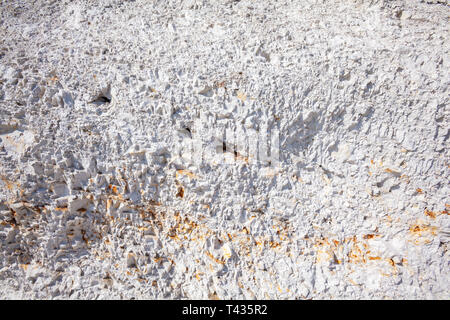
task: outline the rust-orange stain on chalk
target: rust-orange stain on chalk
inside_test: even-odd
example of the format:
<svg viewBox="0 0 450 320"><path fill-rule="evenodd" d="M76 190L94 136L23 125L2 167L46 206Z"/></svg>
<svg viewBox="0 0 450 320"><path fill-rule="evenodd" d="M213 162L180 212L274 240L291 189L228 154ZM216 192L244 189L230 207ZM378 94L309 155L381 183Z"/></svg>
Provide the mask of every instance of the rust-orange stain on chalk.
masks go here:
<svg viewBox="0 0 450 320"><path fill-rule="evenodd" d="M217 263L220 264L225 264L225 262L216 258L208 251L206 251L206 255L211 259Z"/></svg>
<svg viewBox="0 0 450 320"><path fill-rule="evenodd" d="M427 209L427 207L424 211L424 214L429 217L433 219L440 215L448 215L449 213L447 209L450 206L447 204L445 204L446 209L439 211L432 211Z"/></svg>
<svg viewBox="0 0 450 320"><path fill-rule="evenodd" d="M433 237L437 235L438 228L437 226L433 226L419 219L409 227L409 233L411 238L410 241L417 245L420 245L427 244L431 243Z"/></svg>
<svg viewBox="0 0 450 320"><path fill-rule="evenodd" d="M369 256L369 258L368 256L369 260L381 260L381 257L375 256L376 257Z"/></svg>
<svg viewBox="0 0 450 320"><path fill-rule="evenodd" d="M180 176L188 176L190 178L197 178L199 177L192 172L188 170L182 169L176 171L176 178L178 178Z"/></svg>

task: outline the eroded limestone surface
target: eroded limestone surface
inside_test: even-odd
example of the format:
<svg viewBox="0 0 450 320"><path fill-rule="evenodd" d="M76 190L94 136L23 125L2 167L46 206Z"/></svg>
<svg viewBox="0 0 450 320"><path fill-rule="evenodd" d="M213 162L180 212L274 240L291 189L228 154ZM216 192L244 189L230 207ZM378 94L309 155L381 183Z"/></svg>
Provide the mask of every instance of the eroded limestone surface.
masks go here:
<svg viewBox="0 0 450 320"><path fill-rule="evenodd" d="M406 298L449 299L449 124L449 6L447 1L364 1L360 0L300 1L201 0L169 1L2 1L0 5L0 298L91 299L273 299Z"/></svg>

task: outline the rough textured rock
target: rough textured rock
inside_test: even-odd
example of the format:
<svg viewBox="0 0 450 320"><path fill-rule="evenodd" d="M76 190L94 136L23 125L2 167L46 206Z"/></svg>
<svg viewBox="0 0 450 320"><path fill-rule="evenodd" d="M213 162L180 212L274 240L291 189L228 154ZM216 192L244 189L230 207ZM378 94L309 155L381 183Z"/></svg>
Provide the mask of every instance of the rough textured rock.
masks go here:
<svg viewBox="0 0 450 320"><path fill-rule="evenodd" d="M191 0L187 1L2 1L0 10L0 298L116 299L273 299L404 298L449 299L449 132L449 5L447 1L310 1Z"/></svg>

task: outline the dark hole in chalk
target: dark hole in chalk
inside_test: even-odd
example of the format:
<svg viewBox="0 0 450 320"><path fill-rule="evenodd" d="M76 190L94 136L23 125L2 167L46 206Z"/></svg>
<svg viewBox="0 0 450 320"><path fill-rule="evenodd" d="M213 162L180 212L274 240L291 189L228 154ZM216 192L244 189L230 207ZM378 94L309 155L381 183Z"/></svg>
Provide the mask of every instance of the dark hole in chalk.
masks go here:
<svg viewBox="0 0 450 320"><path fill-rule="evenodd" d="M190 128L189 127L185 127L184 129L188 134L191 139L192 139L192 133Z"/></svg>
<svg viewBox="0 0 450 320"><path fill-rule="evenodd" d="M92 103L97 105L101 105L106 103L110 103L112 99L111 92L111 85L108 85L106 88L102 89L101 93L97 95L98 96L88 103Z"/></svg>

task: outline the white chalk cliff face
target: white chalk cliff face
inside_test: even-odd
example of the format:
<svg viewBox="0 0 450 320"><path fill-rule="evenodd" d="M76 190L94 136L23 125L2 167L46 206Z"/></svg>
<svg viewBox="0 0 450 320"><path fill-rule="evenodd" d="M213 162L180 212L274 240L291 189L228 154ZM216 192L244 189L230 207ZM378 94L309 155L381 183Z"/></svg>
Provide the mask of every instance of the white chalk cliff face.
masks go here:
<svg viewBox="0 0 450 320"><path fill-rule="evenodd" d="M0 5L0 298L36 299L189 299L361 299L450 298L449 251L450 230L449 165L449 1L367 1L357 0L303 1L197 0L141 1L41 1L2 1Z"/></svg>

